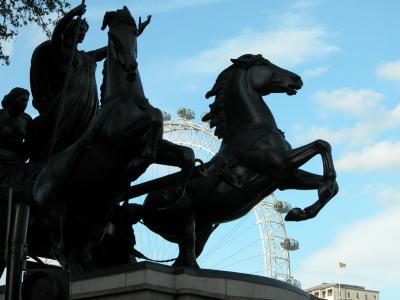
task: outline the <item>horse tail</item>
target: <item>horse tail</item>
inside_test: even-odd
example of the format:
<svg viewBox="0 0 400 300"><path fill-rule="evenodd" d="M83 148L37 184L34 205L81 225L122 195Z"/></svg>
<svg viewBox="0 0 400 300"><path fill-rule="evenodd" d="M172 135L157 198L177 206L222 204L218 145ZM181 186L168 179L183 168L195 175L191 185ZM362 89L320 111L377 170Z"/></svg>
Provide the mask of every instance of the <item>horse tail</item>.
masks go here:
<svg viewBox="0 0 400 300"><path fill-rule="evenodd" d="M171 259L163 260L157 260L151 259L146 256L139 251L134 248L131 248L130 253L136 258L138 258L153 262L156 262L163 263L175 261L178 258L176 257Z"/></svg>

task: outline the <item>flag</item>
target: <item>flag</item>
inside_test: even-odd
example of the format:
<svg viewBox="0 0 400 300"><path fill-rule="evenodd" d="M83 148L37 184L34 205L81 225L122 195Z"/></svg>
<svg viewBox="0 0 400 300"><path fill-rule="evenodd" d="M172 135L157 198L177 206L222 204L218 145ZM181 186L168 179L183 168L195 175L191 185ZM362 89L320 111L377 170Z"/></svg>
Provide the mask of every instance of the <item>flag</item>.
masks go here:
<svg viewBox="0 0 400 300"><path fill-rule="evenodd" d="M339 268L345 268L346 266L347 265L343 262L339 261Z"/></svg>

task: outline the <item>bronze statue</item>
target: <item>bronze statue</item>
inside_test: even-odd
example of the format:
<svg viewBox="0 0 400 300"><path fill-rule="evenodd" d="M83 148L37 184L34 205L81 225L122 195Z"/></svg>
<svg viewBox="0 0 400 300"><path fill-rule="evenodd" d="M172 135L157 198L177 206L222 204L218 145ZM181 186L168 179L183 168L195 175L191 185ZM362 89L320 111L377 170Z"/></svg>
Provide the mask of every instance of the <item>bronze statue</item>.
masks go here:
<svg viewBox="0 0 400 300"><path fill-rule="evenodd" d="M31 120L30 116L24 112L27 106L29 95L29 91L25 89L17 87L12 89L2 100L2 105L3 109L0 109L0 232L0 277L3 272L5 267L4 252L5 251L7 223L8 201L8 197L11 188L14 188L14 194L21 196L23 188L25 173L25 162L28 157L28 152L25 140L27 126Z"/></svg>
<svg viewBox="0 0 400 300"><path fill-rule="evenodd" d="M3 109L0 110L0 164L2 168L8 166L13 167L24 163L29 156L27 146L24 140L26 136L26 131L28 123L31 121L31 117L24 112L27 106L29 95L29 91L25 89L16 87L12 89L3 99L2 104ZM0 175L1 179L4 176Z"/></svg>
<svg viewBox="0 0 400 300"><path fill-rule="evenodd" d="M165 199L176 200L183 195L187 181L194 164L193 150L187 147L179 146L161 139L162 133L162 113L150 104L144 94L136 59L138 28L128 9L105 13L102 29L109 27L109 38L108 51L102 95L102 108L96 116L87 132L75 143L65 150L50 158L41 171L36 181L33 192L36 207L42 211L48 211L47 217L51 226L54 253L59 261L66 267L79 270L92 267L92 253L101 241L117 209L115 203L129 187L131 182L141 175L151 163L167 164L182 167L182 172L177 185L171 192L164 195Z"/></svg>
<svg viewBox="0 0 400 300"><path fill-rule="evenodd" d="M98 109L98 101L96 81L95 76L96 62L103 60L107 54L106 47L87 52L78 50L77 45L83 42L89 26L85 19L80 20L87 7L83 3L67 13L58 22L53 32L51 39L39 45L33 52L30 73L31 88L33 99L33 105L41 114L34 120L29 136L29 140L31 151L31 160L35 161L48 159L52 155L63 150L78 140L88 128Z"/></svg>
<svg viewBox="0 0 400 300"><path fill-rule="evenodd" d="M14 282L19 281L26 230L29 221L29 254L55 258L67 269L79 271L135 261L135 239L132 225L142 220L145 225L168 240L179 244L179 255L174 265L198 268L197 260L216 225L242 217L263 198L277 189L317 190L319 199L305 209L295 208L286 215L286 220L299 221L313 218L338 191L330 146L326 141L317 140L307 145L293 149L276 123L272 113L262 98L271 93L296 94L303 84L300 77L271 63L260 55L247 54L232 60L232 64L219 75L212 89L206 94L206 98L216 97L203 121L209 121L222 143L220 150L210 161L194 167L195 157L192 149L163 140L163 120L161 111L151 105L144 92L137 63L137 38L151 21L150 15L145 22L137 24L127 8L104 14L102 29L109 28L107 47L87 52L77 50L77 45L83 41L89 26L81 17L87 9L83 3L68 12L58 23L54 30L52 39L39 45L33 53L30 73L33 105L41 114L33 120L24 112L30 94L26 89L15 88L4 98L0 112L0 229L6 233L7 200L15 200L14 224L15 236L14 258L7 261L19 263L10 270ZM127 200L137 187L129 187L153 163L181 167L181 172L145 184L148 195L143 205L129 204ZM312 174L299 168L317 154L322 156L323 175ZM95 77L96 63L104 58L103 83L101 87L101 107L99 110ZM5 235L0 234L0 273L6 264L3 259Z"/></svg>
<svg viewBox="0 0 400 300"><path fill-rule="evenodd" d="M210 121L210 126L215 128L215 134L223 140L220 149L216 155L200 169L202 175L189 180L185 196L177 201L166 201L162 194L174 187L150 191L143 205L143 221L146 226L166 239L179 245L179 255L174 265L181 266L198 267L196 259L201 253L207 240L217 224L233 220L245 215L260 201L275 190L295 189L306 190L316 189L320 198L312 205L304 209L294 208L286 215L286 220L300 221L315 217L322 207L339 191L329 143L322 140L317 140L307 145L293 149L286 140L283 132L279 129L271 112L262 97L271 93L285 93L293 96L302 86L302 80L298 75L278 67L259 55L246 54L232 60L233 64L219 75L213 88L206 94L206 99L215 95L215 100L210 106L210 112L203 117L203 121ZM299 168L317 154L322 156L323 175L312 174Z"/></svg>

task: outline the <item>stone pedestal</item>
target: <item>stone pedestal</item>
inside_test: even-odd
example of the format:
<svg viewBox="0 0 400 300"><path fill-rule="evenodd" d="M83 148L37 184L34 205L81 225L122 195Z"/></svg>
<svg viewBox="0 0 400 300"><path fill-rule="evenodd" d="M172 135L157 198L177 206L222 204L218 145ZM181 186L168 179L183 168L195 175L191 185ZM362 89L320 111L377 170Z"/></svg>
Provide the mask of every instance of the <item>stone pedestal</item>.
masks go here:
<svg viewBox="0 0 400 300"><path fill-rule="evenodd" d="M127 265L109 268L99 271L80 274L72 278L71 289L72 299L133 300L195 300L218 299L234 299L241 300L248 299L289 300L309 300L314 298L304 291L289 284L276 280L264 277L231 272L208 270L195 270L188 268L175 268L147 262L143 262L133 265ZM4 299L4 295L0 295L0 299Z"/></svg>

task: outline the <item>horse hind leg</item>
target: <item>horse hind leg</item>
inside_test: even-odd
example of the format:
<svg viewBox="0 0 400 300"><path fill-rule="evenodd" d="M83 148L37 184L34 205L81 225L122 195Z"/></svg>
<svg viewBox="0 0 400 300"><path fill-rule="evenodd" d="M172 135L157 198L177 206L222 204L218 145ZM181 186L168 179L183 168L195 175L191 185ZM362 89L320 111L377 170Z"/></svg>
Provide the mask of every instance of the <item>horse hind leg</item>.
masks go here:
<svg viewBox="0 0 400 300"><path fill-rule="evenodd" d="M284 180L279 187L280 190L292 189L305 190L318 190L318 200L309 206L304 209L298 208L294 208L289 211L285 218L286 221L301 221L309 219L314 218L319 212L338 192L339 188L335 180L328 180L324 177L320 175L314 174L300 169L295 171L292 175Z"/></svg>
<svg viewBox="0 0 400 300"><path fill-rule="evenodd" d="M200 256L204 248L206 243L213 232L219 225L220 224L215 224L207 223L209 224L205 224L199 228L197 227L196 233L196 237L195 250L196 257Z"/></svg>

